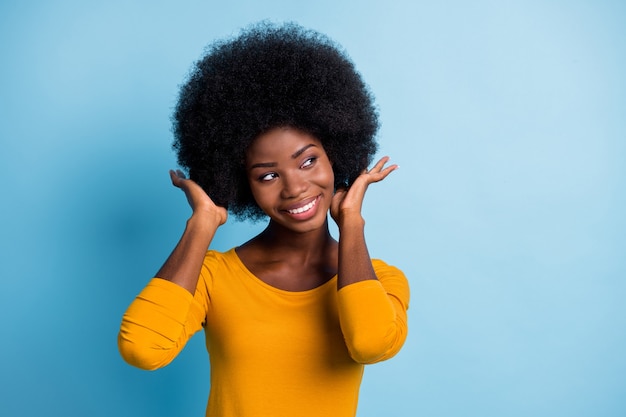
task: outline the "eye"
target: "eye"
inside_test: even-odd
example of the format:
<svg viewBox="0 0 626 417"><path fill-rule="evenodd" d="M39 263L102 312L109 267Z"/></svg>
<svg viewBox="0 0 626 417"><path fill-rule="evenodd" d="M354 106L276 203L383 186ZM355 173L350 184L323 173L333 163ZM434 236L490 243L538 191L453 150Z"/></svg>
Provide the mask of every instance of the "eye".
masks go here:
<svg viewBox="0 0 626 417"><path fill-rule="evenodd" d="M301 168L305 168L309 167L313 165L317 159L317 157L310 157L306 159L301 166Z"/></svg>
<svg viewBox="0 0 626 417"><path fill-rule="evenodd" d="M278 175L274 172L270 172L262 175L258 178L259 181L264 182L270 181L276 178L277 178Z"/></svg>

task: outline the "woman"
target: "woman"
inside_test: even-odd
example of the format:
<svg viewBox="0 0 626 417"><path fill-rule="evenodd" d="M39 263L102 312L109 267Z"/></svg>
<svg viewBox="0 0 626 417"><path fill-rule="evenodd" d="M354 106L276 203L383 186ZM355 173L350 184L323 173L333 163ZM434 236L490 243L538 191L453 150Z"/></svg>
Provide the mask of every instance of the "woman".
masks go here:
<svg viewBox="0 0 626 417"><path fill-rule="evenodd" d="M405 276L396 268L370 258L365 241L361 207L368 185L384 180L397 166L386 166L388 158L381 159L371 170L366 169L376 150L375 135L379 124L371 95L347 56L326 37L293 24L278 26L259 23L235 38L214 44L197 64L183 87L174 116L175 147L180 164L189 171L190 180L180 171L170 171L172 183L184 192L193 211L181 239L161 269L127 309L118 338L119 350L126 361L143 369L155 369L169 364L193 334L204 327L211 368L211 386L206 416L276 417L285 416L355 416L363 366L395 356L406 339L409 290ZM218 227L226 222L228 211L240 219L270 219L264 231L244 244L223 253L208 249ZM339 230L338 242L330 235L328 223L329 211Z"/></svg>

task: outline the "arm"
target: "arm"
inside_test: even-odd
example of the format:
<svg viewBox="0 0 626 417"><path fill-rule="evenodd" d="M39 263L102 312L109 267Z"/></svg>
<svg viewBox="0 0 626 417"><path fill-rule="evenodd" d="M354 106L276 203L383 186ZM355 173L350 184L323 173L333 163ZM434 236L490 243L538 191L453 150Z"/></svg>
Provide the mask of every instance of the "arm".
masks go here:
<svg viewBox="0 0 626 417"><path fill-rule="evenodd" d="M348 349L355 360L362 363L372 363L386 359L398 352L405 340L407 331L406 311L408 307L409 295L408 284L403 274L391 266L375 272L367 248L364 235L365 222L361 215L361 208L365 193L370 184L381 181L397 168L397 164L384 168L388 158L384 157L369 171L363 172L355 181L349 190L337 190L331 206L331 214L339 227L339 253L338 268L339 312L340 321Z"/></svg>
<svg viewBox="0 0 626 417"><path fill-rule="evenodd" d="M338 287L340 289L350 284L366 280L377 280L365 242L364 230L365 222L361 214L363 200L367 189L370 184L381 181L387 177L391 172L397 169L397 165L392 165L388 167L383 167L389 158L384 156L370 171L365 171L357 178L349 189L340 189L336 191L331 204L331 215L337 224L339 229Z"/></svg>
<svg viewBox="0 0 626 417"><path fill-rule="evenodd" d="M222 207L216 206L201 188L191 180L186 179L181 172L170 171L171 180L174 185L184 191L192 210L192 216L188 221L183 235L172 253L158 272L156 276L174 283L184 288L193 295L195 291L200 271L205 255L218 227L225 223L227 218L227 211Z"/></svg>
<svg viewBox="0 0 626 417"><path fill-rule="evenodd" d="M373 264L378 280L369 280L349 285L340 290L338 294L338 304L340 323L348 349L353 359L359 363L368 364L385 360L394 356L402 347L406 339L408 330L407 313L410 297L408 282L400 270L381 261L374 259Z"/></svg>
<svg viewBox="0 0 626 417"><path fill-rule="evenodd" d="M215 205L199 186L192 181L185 179L182 173L170 171L173 184L184 191L193 211L182 236L174 250L157 274L131 304L124 315L118 337L118 347L123 358L132 365L145 369L154 369L167 365L182 349L190 337L201 328L205 315L205 289L198 285L198 281L208 247L218 227L226 221L226 210Z"/></svg>

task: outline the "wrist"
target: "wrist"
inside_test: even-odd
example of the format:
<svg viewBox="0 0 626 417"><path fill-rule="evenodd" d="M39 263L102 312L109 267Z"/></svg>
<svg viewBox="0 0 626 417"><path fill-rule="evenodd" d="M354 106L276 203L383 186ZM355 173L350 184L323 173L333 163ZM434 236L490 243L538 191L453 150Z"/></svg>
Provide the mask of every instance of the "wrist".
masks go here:
<svg viewBox="0 0 626 417"><path fill-rule="evenodd" d="M223 222L219 214L201 210L199 211L194 211L190 218L188 219L187 224L188 228L205 230L209 231L213 231L217 229Z"/></svg>
<svg viewBox="0 0 626 417"><path fill-rule="evenodd" d="M361 214L357 212L343 212L339 218L338 227L340 231L350 229L358 229L362 230L365 225L365 221Z"/></svg>

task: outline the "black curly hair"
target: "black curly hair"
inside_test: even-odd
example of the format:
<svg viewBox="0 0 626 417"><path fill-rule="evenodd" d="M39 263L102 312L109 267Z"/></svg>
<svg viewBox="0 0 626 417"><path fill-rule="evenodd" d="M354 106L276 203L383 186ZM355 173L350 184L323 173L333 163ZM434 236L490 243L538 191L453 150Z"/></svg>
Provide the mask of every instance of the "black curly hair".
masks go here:
<svg viewBox="0 0 626 417"><path fill-rule="evenodd" d="M322 34L291 23L275 25L265 21L246 28L235 38L216 42L208 47L203 57L194 65L187 80L182 86L173 117L174 148L177 154L179 164L189 172L189 176L203 188L216 204L225 207L239 219L258 220L266 216L255 202L249 187L245 166L245 152L252 141L261 134L277 127L291 127L310 134L320 140L333 166L336 187L349 186L369 164L377 149L375 137L379 124L373 97L351 61L339 46Z"/></svg>

